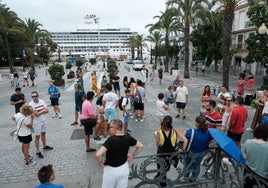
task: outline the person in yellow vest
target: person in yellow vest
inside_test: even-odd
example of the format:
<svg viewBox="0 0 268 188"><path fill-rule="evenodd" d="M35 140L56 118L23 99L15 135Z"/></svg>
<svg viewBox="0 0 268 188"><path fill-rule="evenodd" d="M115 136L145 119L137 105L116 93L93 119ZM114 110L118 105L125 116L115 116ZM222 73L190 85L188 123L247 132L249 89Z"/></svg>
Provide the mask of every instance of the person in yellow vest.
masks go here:
<svg viewBox="0 0 268 188"><path fill-rule="evenodd" d="M183 148L180 149L184 150L187 146L188 141L187 139L184 135L182 131L177 128L173 128L172 125L172 117L168 115L164 117L159 129L157 130L156 135L155 141L157 149L157 154L161 154L172 153L176 152L176 147L177 139L180 138L183 142ZM159 161L160 161L164 159L166 163L165 170L166 168L166 173L169 171L170 167L170 161L168 155L159 155ZM166 183L164 182L160 182L160 186L162 187L166 187ZM155 177L156 178L161 175L160 174L159 172ZM157 166L158 170L161 167L158 163ZM164 179L166 179L166 175L165 174Z"/></svg>
<svg viewBox="0 0 268 188"><path fill-rule="evenodd" d="M98 89L97 82L97 76L95 71L93 71L93 73L91 75L92 82L91 83L91 89L95 91L96 93Z"/></svg>

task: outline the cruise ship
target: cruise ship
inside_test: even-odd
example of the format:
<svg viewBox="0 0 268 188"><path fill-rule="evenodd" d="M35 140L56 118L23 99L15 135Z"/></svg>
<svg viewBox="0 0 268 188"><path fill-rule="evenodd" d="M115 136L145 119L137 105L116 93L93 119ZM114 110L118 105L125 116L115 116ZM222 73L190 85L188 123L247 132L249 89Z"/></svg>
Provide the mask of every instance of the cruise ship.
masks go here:
<svg viewBox="0 0 268 188"><path fill-rule="evenodd" d="M137 32L131 32L129 28L116 28L98 29L80 28L73 32L50 32L53 41L58 44L58 51L55 55L61 54L62 55L80 55L85 56L91 58L105 58L109 57L122 59L126 59L126 57L131 55L129 46L125 43L127 39L131 36L137 35Z"/></svg>

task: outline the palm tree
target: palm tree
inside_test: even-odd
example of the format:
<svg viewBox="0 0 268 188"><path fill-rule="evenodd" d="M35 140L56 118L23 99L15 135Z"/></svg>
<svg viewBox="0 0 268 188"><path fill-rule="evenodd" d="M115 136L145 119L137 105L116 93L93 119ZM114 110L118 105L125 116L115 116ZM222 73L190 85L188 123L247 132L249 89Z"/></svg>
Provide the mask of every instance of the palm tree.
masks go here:
<svg viewBox="0 0 268 188"><path fill-rule="evenodd" d="M171 13L167 8L164 13L162 11L160 16L155 16L152 18L158 18L158 21L154 24L149 24L145 27L150 27L149 32L151 32L155 30L159 30L164 34L165 38L165 57L166 55L165 64L165 72L168 72L169 68L169 55L168 51L169 47L169 36L171 32L176 32L176 28L175 17L174 19Z"/></svg>
<svg viewBox="0 0 268 188"><path fill-rule="evenodd" d="M131 36L125 41L125 45L126 43L131 49L131 55L132 59L135 59L135 47L137 47L137 41L135 36Z"/></svg>
<svg viewBox="0 0 268 188"><path fill-rule="evenodd" d="M143 35L137 35L136 38L137 48L138 52L137 50L138 54L137 52L138 55L138 59L139 57L142 61L143 59L143 48L145 45Z"/></svg>
<svg viewBox="0 0 268 188"><path fill-rule="evenodd" d="M153 31L155 32L151 32L150 35L147 36L145 40L151 42L152 44L153 42L155 47L154 52L155 60L155 64L154 66L156 70L157 68L157 58L158 58L157 54L158 56L157 52L159 47L163 41L164 39L163 40L163 36L162 32L158 31Z"/></svg>
<svg viewBox="0 0 268 188"><path fill-rule="evenodd" d="M237 5L238 1L236 0L225 0L222 2L224 8L222 13L223 19L222 25L223 35L223 75L222 73L223 85L228 88L229 88L229 69L230 55L230 51L232 31L232 26L234 18L234 10Z"/></svg>
<svg viewBox="0 0 268 188"><path fill-rule="evenodd" d="M189 52L190 32L190 27L194 22L194 18L199 14L200 14L208 9L205 9L210 6L211 6L209 2L202 0L168 0L166 3L168 7L171 7L170 10L175 17L176 17L178 21L176 22L180 25L177 26L178 29L182 29L184 34L184 41L185 57L184 78L188 78L190 77L189 70Z"/></svg>
<svg viewBox="0 0 268 188"><path fill-rule="evenodd" d="M19 27L19 22L20 20L15 12L11 11L10 8L9 8L2 4L0 4L0 32L6 53L7 58L11 73L13 70L14 66L13 62L11 58L11 52L9 42L9 34L13 32L17 32Z"/></svg>
<svg viewBox="0 0 268 188"><path fill-rule="evenodd" d="M31 18L28 19L27 18L23 24L22 31L23 31L25 36L27 40L30 53L30 65L33 70L35 70L34 57L35 47L38 42L39 39L45 37L43 38L50 36L47 30L41 29L39 28L43 25L33 19L29 19Z"/></svg>

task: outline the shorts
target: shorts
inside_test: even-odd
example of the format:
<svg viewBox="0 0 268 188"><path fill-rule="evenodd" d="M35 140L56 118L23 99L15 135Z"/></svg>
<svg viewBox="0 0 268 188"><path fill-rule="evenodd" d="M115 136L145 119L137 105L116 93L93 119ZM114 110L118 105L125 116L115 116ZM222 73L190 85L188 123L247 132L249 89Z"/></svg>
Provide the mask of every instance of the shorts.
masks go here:
<svg viewBox="0 0 268 188"><path fill-rule="evenodd" d="M185 109L186 105L186 103L180 102L176 102L176 107L180 109Z"/></svg>
<svg viewBox="0 0 268 188"><path fill-rule="evenodd" d="M50 98L51 102L51 106L55 106L59 105L59 98Z"/></svg>
<svg viewBox="0 0 268 188"><path fill-rule="evenodd" d="M129 122L131 118L129 114L124 115L123 113L124 123L129 123Z"/></svg>
<svg viewBox="0 0 268 188"><path fill-rule="evenodd" d="M106 110L105 108L104 118L106 121L110 121L116 119L116 110L112 108L107 108Z"/></svg>
<svg viewBox="0 0 268 188"><path fill-rule="evenodd" d="M97 122L97 119L81 119L80 121L82 126L83 124L84 128L85 135L92 135L93 133L93 127L95 127Z"/></svg>
<svg viewBox="0 0 268 188"><path fill-rule="evenodd" d="M119 86L114 86L114 91L120 91L120 86L118 85Z"/></svg>
<svg viewBox="0 0 268 188"><path fill-rule="evenodd" d="M82 106L76 105L75 106L75 112L81 112L82 110Z"/></svg>
<svg viewBox="0 0 268 188"><path fill-rule="evenodd" d="M34 122L34 126L33 124L34 128L34 134L37 136L41 135L41 133L46 132L46 126L45 121L41 121L37 122Z"/></svg>
<svg viewBox="0 0 268 188"><path fill-rule="evenodd" d="M31 81L34 81L35 77L30 77Z"/></svg>
<svg viewBox="0 0 268 188"><path fill-rule="evenodd" d="M18 136L19 142L21 142L25 144L27 144L31 142L32 140L32 135L31 134L27 136Z"/></svg>
<svg viewBox="0 0 268 188"><path fill-rule="evenodd" d="M134 102L133 107L134 105L134 110L139 110L143 111L144 109L144 103L138 103Z"/></svg>
<svg viewBox="0 0 268 188"><path fill-rule="evenodd" d="M233 141L237 142L241 142L241 140L243 133L233 133L229 131L227 133L228 138L229 136Z"/></svg>

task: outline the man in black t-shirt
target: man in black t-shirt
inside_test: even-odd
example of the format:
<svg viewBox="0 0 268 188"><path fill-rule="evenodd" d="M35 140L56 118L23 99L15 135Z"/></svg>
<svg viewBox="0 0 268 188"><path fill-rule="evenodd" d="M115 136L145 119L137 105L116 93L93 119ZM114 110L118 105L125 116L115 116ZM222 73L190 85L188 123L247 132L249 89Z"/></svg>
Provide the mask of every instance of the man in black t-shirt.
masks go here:
<svg viewBox="0 0 268 188"><path fill-rule="evenodd" d="M111 80L113 85L114 91L118 96L119 98L120 96L120 83L119 85L120 78L117 74L119 73L117 71L114 76L113 76Z"/></svg>
<svg viewBox="0 0 268 188"><path fill-rule="evenodd" d="M119 187L127 187L128 181L129 171L129 167L128 162L132 161L135 156L142 151L144 147L141 143L129 135L124 135L123 130L123 124L121 120L117 119L116 120L112 120L109 128L111 135L105 142L101 148L96 152L96 157L100 165L104 166L104 172L103 177L102 188ZM129 149L131 146L135 146L135 150L130 154L128 154ZM104 153L106 153L106 159L104 162L103 157Z"/></svg>
<svg viewBox="0 0 268 188"><path fill-rule="evenodd" d="M15 93L11 96L10 102L11 100L11 105L14 105L15 107L15 113L21 112L20 111L20 107L26 102L25 97L23 93L21 93L21 89L22 88L18 87L15 89Z"/></svg>

